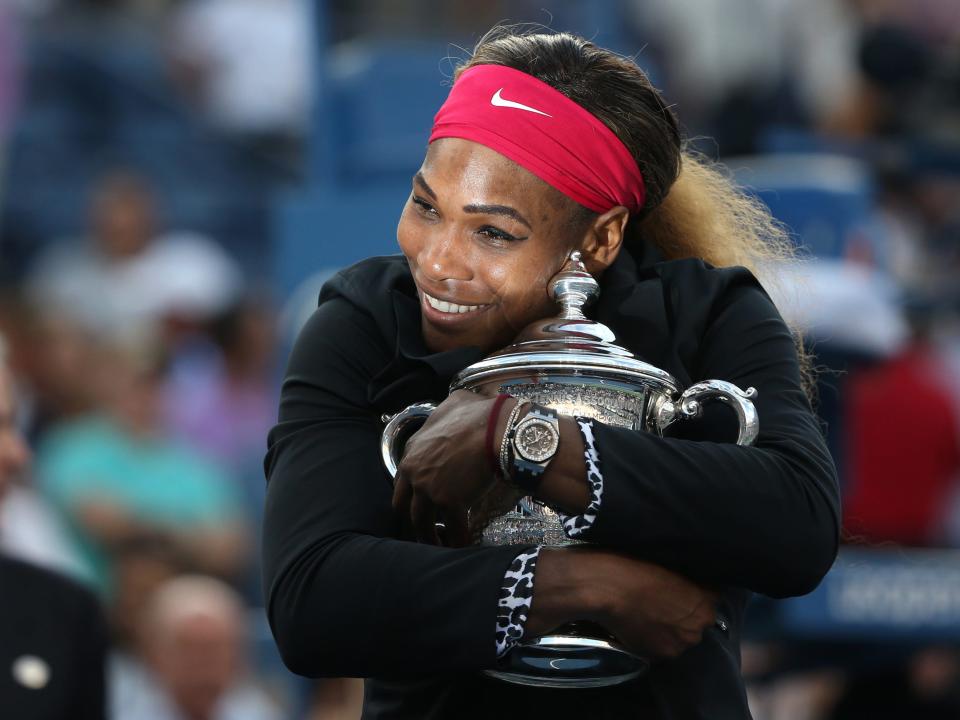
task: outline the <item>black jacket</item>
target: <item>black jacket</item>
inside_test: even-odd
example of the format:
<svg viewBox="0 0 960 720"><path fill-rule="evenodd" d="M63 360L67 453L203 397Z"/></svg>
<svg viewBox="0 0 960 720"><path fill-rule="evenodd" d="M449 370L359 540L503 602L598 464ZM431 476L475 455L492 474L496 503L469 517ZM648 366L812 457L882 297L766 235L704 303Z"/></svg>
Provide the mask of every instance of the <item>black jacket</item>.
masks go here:
<svg viewBox="0 0 960 720"><path fill-rule="evenodd" d="M105 717L105 663L108 638L103 615L94 595L67 578L27 563L0 554L0 717L21 720L101 720ZM23 674L24 666L34 670Z"/></svg>
<svg viewBox="0 0 960 720"><path fill-rule="evenodd" d="M595 434L604 476L603 504L588 539L630 552L726 589L718 611L728 620L729 631L709 630L702 643L675 660L658 663L645 678L616 688L586 691L526 689L492 681L477 672L494 664L497 599L505 570L518 551L515 547L442 548L398 540L398 522L391 509L392 484L379 459L380 414L396 412L412 402L444 399L451 376L480 357L474 348L431 354L423 344L415 287L402 257L371 258L340 273L322 289L320 305L295 343L283 385L278 425L271 431L265 467L269 482L264 529L264 577L269 619L282 654L290 669L308 676L368 676L364 718L530 717L582 716L594 718L749 718L739 667L739 639L743 611L751 590L777 597L808 593L831 567L838 546L839 502L835 471L801 385L794 341L772 303L749 272L741 268L714 269L697 260L662 262L655 250L646 247L633 255L625 250L603 277L595 317L614 329L619 343L686 384L711 377L757 388L760 433L755 447L736 447L733 414L721 406L668 438L598 424Z"/></svg>

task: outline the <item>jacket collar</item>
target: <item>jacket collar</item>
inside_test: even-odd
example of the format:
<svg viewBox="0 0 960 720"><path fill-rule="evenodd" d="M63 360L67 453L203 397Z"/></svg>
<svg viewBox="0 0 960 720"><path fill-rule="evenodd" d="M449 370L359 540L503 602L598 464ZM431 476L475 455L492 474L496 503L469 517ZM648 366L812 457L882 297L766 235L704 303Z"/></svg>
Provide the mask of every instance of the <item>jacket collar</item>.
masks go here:
<svg viewBox="0 0 960 720"><path fill-rule="evenodd" d="M669 304L661 274L665 261L659 249L649 243L642 243L636 248L624 248L601 280L601 294L593 313L594 317L614 331L617 344L628 349L640 359L674 374L681 383L688 384L689 380L676 352L671 316L668 310Z"/></svg>

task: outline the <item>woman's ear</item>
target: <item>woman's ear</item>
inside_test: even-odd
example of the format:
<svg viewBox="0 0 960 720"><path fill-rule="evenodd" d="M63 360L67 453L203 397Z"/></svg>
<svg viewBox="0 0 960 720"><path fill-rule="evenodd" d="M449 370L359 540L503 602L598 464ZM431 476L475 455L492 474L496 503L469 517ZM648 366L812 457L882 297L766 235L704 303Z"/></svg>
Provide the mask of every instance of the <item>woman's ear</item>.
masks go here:
<svg viewBox="0 0 960 720"><path fill-rule="evenodd" d="M590 273L597 276L613 263L622 248L629 219L629 212L625 206L616 206L595 218L587 228L581 247L583 261Z"/></svg>

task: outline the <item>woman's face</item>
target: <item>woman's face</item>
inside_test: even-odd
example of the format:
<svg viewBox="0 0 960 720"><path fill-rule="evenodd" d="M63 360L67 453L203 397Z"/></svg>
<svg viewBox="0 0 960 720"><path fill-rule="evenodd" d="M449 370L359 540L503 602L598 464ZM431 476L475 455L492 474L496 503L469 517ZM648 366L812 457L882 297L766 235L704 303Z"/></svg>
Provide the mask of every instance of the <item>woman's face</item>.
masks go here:
<svg viewBox="0 0 960 720"><path fill-rule="evenodd" d="M408 260L420 296L423 334L428 347L436 352L471 345L490 351L508 345L527 324L556 313L556 306L547 294L547 282L559 271L571 252L582 246L588 224L577 211L577 205L525 169L483 145L457 138L446 138L431 143L420 171L414 176L412 191L398 224L398 245Z"/></svg>

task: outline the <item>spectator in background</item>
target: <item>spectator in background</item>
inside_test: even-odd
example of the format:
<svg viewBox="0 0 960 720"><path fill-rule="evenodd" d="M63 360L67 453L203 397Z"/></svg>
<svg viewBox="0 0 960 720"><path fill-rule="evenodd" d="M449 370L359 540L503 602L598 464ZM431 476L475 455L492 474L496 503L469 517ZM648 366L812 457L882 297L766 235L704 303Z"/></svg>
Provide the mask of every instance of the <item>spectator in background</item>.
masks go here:
<svg viewBox="0 0 960 720"><path fill-rule="evenodd" d="M277 398L274 380L275 315L272 305L264 298L250 296L219 317L208 329L214 345L211 352L195 352L172 373L164 391L167 422L173 436L215 461L227 470L243 498L247 521L253 527L260 527L265 496L262 468L263 437L275 420ZM262 604L259 563L252 558L249 577L244 583L246 597Z"/></svg>
<svg viewBox="0 0 960 720"><path fill-rule="evenodd" d="M827 123L842 110L856 83L856 17L844 0L634 0L635 15L643 40L660 38L666 80L688 123L715 136L721 154L730 155L753 152L761 130L770 124L811 120L815 125Z"/></svg>
<svg viewBox="0 0 960 720"><path fill-rule="evenodd" d="M217 351L203 363L195 363L191 372L184 372L173 378L167 393L169 421L173 430L178 436L233 470L242 473L253 463L259 486L263 486L261 460L263 435L275 420L276 393L273 384L275 333L275 312L267 299L250 296L233 306L208 327Z"/></svg>
<svg viewBox="0 0 960 720"><path fill-rule="evenodd" d="M846 47L843 92L824 94L819 104L829 104L833 111L828 115L813 115L814 125L827 136L870 141L883 136L949 144L955 148L960 141L958 118L960 114L960 96L957 92L960 64L956 49L960 36L960 6L953 0L918 0L908 3L891 0L818 0L814 5L828 2L840 9L845 5L843 43ZM796 49L813 58L812 62L826 68L824 61L807 43ZM838 37L837 27L823 26L820 33L825 38ZM807 3L796 3L800 9L806 9Z"/></svg>
<svg viewBox="0 0 960 720"><path fill-rule="evenodd" d="M138 623L138 657L117 657L111 670L112 688L111 706L113 720L279 720L281 714L269 699L246 679L246 615L240 599L229 587L214 579L202 576L181 576L164 584L153 593Z"/></svg>
<svg viewBox="0 0 960 720"><path fill-rule="evenodd" d="M183 89L192 96L215 125L234 137L254 144L272 156L293 162L298 155L307 127L312 80L311 14L308 0L189 0L175 15L172 25L170 53Z"/></svg>
<svg viewBox="0 0 960 720"><path fill-rule="evenodd" d="M72 317L84 327L94 331L109 334L137 325L174 322L175 326L207 319L223 311L235 300L241 284L240 274L233 260L217 245L202 236L190 233L159 233L157 218L157 199L146 181L132 173L115 172L105 177L97 188L91 210L91 236L88 242L57 242L39 259L27 283L31 299L37 307Z"/></svg>
<svg viewBox="0 0 960 720"><path fill-rule="evenodd" d="M246 531L233 487L219 469L188 449L170 441L162 431L162 391L166 364L156 344L137 335L116 340L103 354L100 377L96 380L102 390L103 410L52 430L39 450L38 476L47 495L68 519L76 545L102 591L115 596L113 561L124 548L147 541L164 546L186 566L232 579L238 576L247 554Z"/></svg>
<svg viewBox="0 0 960 720"><path fill-rule="evenodd" d="M60 518L27 478L14 478L9 479L9 486L0 505L0 551L41 566L55 570L80 580L91 580L85 572L85 566L72 545Z"/></svg>
<svg viewBox="0 0 960 720"><path fill-rule="evenodd" d="M917 307L912 312L913 340L907 348L891 360L852 375L848 382L847 442L848 480L843 506L845 529L855 538L875 542L893 541L900 544L921 546L943 543L950 501L960 476L960 425L946 367L939 359L929 337L930 308Z"/></svg>
<svg viewBox="0 0 960 720"><path fill-rule="evenodd" d="M933 45L946 46L960 41L960 6L953 0L914 0L909 3L904 3L899 0L849 0L868 25L898 26L914 32L926 42Z"/></svg>
<svg viewBox="0 0 960 720"><path fill-rule="evenodd" d="M84 343L73 344L70 339L80 340L69 333L60 337L44 332L53 329L53 325L45 327L15 293L0 293L0 355L4 356L3 365L11 381L10 389L17 408L17 431L24 435L28 445L51 419L82 411L87 393L81 378L89 378L89 367L84 364L84 352L75 353ZM7 478L3 500L0 504L0 550L18 558L83 579L88 579L83 572L83 566L70 544L61 520L37 490L30 473L23 467Z"/></svg>
<svg viewBox="0 0 960 720"><path fill-rule="evenodd" d="M194 570L189 558L164 537L145 533L124 538L112 548L111 564L114 592L110 600L109 621L115 648L122 652L136 650L138 626L149 599L158 588L176 576Z"/></svg>
<svg viewBox="0 0 960 720"><path fill-rule="evenodd" d="M77 720L102 720L104 716L104 662L106 647L106 632L98 604L88 591L59 575L0 553L0 710L5 718L20 720L54 720L69 718ZM0 350L0 507L14 477L22 472L29 461L30 453L15 424L13 382Z"/></svg>
<svg viewBox="0 0 960 720"><path fill-rule="evenodd" d="M23 386L27 406L23 426L32 445L37 446L47 429L61 422L82 416L93 409L97 401L91 380L96 376L97 354L97 337L66 313L53 310L39 311L25 304L20 306L22 330L15 345L16 364Z"/></svg>

